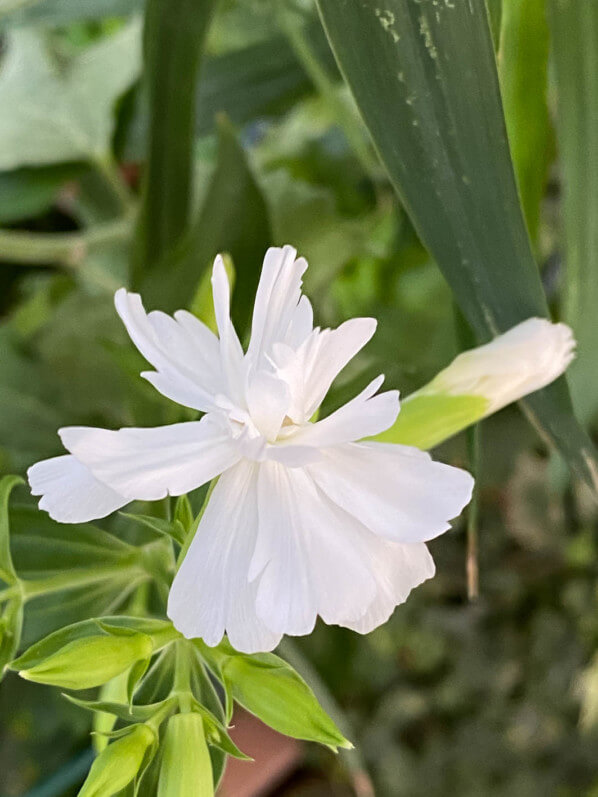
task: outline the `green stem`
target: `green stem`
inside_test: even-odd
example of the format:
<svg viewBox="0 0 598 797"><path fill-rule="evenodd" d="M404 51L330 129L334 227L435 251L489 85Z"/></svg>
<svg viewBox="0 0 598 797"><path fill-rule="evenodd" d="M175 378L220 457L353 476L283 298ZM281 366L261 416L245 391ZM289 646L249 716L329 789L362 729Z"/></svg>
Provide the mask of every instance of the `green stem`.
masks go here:
<svg viewBox="0 0 598 797"><path fill-rule="evenodd" d="M338 91L338 86L330 77L317 58L305 33L305 25L300 15L280 2L277 6L278 17L280 26L287 37L295 55L300 62L308 76L320 94L332 109L351 146L367 174L374 175L380 171L379 163L369 145L364 131L361 127L357 118L343 100Z"/></svg>
<svg viewBox="0 0 598 797"><path fill-rule="evenodd" d="M0 604L5 602L21 594L21 590L19 584L15 584L0 591Z"/></svg>
<svg viewBox="0 0 598 797"><path fill-rule="evenodd" d="M174 693L176 694L181 712L190 712L192 706L191 675L189 653L187 644L185 640L180 640L176 645L175 654L176 652L174 683Z"/></svg>
<svg viewBox="0 0 598 797"><path fill-rule="evenodd" d="M468 510L467 523L467 537L466 570L468 599L473 602L479 598L479 536L478 532L479 514L479 504L478 483L481 446L481 424L477 425L468 431L469 458L471 467L476 478L472 500Z"/></svg>
<svg viewBox="0 0 598 797"><path fill-rule="evenodd" d="M85 231L68 233L38 233L15 230L0 230L0 261L7 261L24 265L46 266L57 265L75 269L83 262L91 249L111 243L125 240L131 235L132 223L130 219L122 219L117 221L94 226Z"/></svg>

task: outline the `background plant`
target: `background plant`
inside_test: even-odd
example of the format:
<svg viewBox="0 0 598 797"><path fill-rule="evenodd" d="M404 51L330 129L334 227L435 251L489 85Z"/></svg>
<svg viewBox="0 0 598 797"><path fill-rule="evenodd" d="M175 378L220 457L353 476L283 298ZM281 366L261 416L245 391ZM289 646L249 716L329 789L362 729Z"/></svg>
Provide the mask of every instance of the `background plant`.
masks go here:
<svg viewBox="0 0 598 797"><path fill-rule="evenodd" d="M185 420L189 413L162 400L137 378L142 363L126 340L112 307L112 291L124 283L142 291L148 306L171 310L185 306L210 321L206 274L215 252L226 251L235 269L234 321L245 326L263 252L270 243L293 243L311 261L306 290L315 300L319 321L333 326L350 315L379 317L379 334L329 398L330 410L380 370L405 395L429 381L473 335L482 341L527 317L551 310L574 326L580 346L570 385L584 429L575 422L565 381L531 398L524 409L563 458L549 461L540 438L514 408L484 423L473 460L461 438L443 444L442 458L475 468L479 483L477 521L433 543L439 574L368 639L326 627L282 652L319 692L335 700L342 734L317 705L309 687L279 657L241 657L222 645L216 652L181 640L160 619L178 548L196 521L205 494L156 506L140 506L94 526L60 527L38 511L16 479L4 479L0 495L0 660L9 667L0 695L0 751L8 794L20 794L65 763L63 794L85 776L89 723L114 741L98 736L93 778L110 780L115 749L144 794L181 792L168 758L185 743L198 752L196 778L219 775L226 754L239 755L225 730L234 698L283 732L337 747L346 733L361 753L314 753L310 765L329 782L349 782L364 765L381 795L592 793L598 786L595 763L596 519L592 498L597 463L592 443L598 402L595 309L598 289L596 55L598 51L598 11L582 0L494 0L475 4L406 0L375 2L242 0L200 3L184 0L4 0L0 7L3 48L0 66L0 306L0 462L5 473L21 473L33 461L60 452L55 431L61 424L146 425ZM473 604L466 600L464 556L474 557L478 525L482 597ZM453 298L471 327L455 334ZM76 706L63 700L60 691L90 687L94 692L75 693ZM293 721L283 726L270 712L277 703ZM58 688L24 684L12 672ZM342 80L318 11L346 81ZM579 477L570 483L563 460Z"/></svg>

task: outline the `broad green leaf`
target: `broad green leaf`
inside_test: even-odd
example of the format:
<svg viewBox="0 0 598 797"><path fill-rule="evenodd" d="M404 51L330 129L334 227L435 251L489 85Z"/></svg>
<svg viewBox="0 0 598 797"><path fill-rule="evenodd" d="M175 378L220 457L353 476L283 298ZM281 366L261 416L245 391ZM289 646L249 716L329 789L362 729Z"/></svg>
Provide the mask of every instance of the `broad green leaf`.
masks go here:
<svg viewBox="0 0 598 797"><path fill-rule="evenodd" d="M344 0L319 0L319 7L333 49L392 182L425 245L436 260L452 288L463 313L481 340L487 340L532 316L547 316L547 305L520 206L507 141L494 52L485 3L391 0L383 4L370 0L355 3ZM575 419L564 379L526 399L523 405L543 436L555 445L573 470L594 489L598 488L598 463L595 448Z"/></svg>
<svg viewBox="0 0 598 797"><path fill-rule="evenodd" d="M546 0L503 0L499 58L499 76L510 147L522 204L531 238L536 239L540 210L547 174L551 138L547 102L547 80L549 45L548 25L546 15Z"/></svg>
<svg viewBox="0 0 598 797"><path fill-rule="evenodd" d="M196 0L148 0L145 15L144 42L145 77L147 82L150 108L147 156L141 208L133 257L133 275L138 284L143 274L151 271L167 251L178 243L189 222L195 115L195 97L199 66L205 37L215 5L215 0L205 0L199 4Z"/></svg>
<svg viewBox="0 0 598 797"><path fill-rule="evenodd" d="M279 732L294 738L317 742L335 750L339 747L352 748L351 743L345 739L332 720L323 710L309 686L293 668L276 655L267 653L251 655L238 654L226 642L215 648L209 648L199 641L194 641L201 654L222 679L236 701L267 724Z"/></svg>
<svg viewBox="0 0 598 797"><path fill-rule="evenodd" d="M7 35L6 49L0 71L0 105L12 111L0 115L0 170L9 170L24 166L79 160L101 161L109 151L113 125L113 107L117 98L136 80L140 70L140 23L133 21L114 34L92 45L66 64L59 62L43 34L34 29L13 29Z"/></svg>
<svg viewBox="0 0 598 797"><path fill-rule="evenodd" d="M266 204L249 165L244 151L229 123L222 119L219 128L219 146L217 167L196 220L176 251L166 258L141 287L150 304L157 304L165 310L175 310L188 304L189 298L202 275L211 264L216 254L226 252L232 256L236 272L235 290L232 301L232 315L240 332L247 325L252 308L265 250L271 240L271 234Z"/></svg>
<svg viewBox="0 0 598 797"><path fill-rule="evenodd" d="M111 17L128 15L142 7L144 0L0 0L0 26L27 25L65 25L75 21L99 19L106 17Z"/></svg>
<svg viewBox="0 0 598 797"><path fill-rule="evenodd" d="M59 191L66 181L73 179L80 174L81 169L71 165L67 166L60 165L34 169L21 169L0 173L0 224L4 225L36 216L48 210L53 204Z"/></svg>
<svg viewBox="0 0 598 797"><path fill-rule="evenodd" d="M488 401L482 396L415 395L412 399L407 399L401 403L400 413L395 424L386 431L376 437L377 441L394 443L413 446L425 450L432 448L482 419L487 413Z"/></svg>
<svg viewBox="0 0 598 797"><path fill-rule="evenodd" d="M212 797L214 791L211 762L206 741L203 719L198 713L175 714L169 719L162 747L162 760L157 795L161 797Z"/></svg>
<svg viewBox="0 0 598 797"><path fill-rule="evenodd" d="M578 343L577 358L571 367L570 376L575 403L586 423L592 419L598 408L598 369L596 365L598 346L597 310L598 306L598 4L581 0L550 0L549 7L558 104L557 128L564 186L565 287L564 319L573 327Z"/></svg>
<svg viewBox="0 0 598 797"><path fill-rule="evenodd" d="M17 582L18 578L15 569L11 553L10 540L9 500L12 490L18 485L23 483L22 477L17 476L6 476L0 480L0 579L11 585Z"/></svg>

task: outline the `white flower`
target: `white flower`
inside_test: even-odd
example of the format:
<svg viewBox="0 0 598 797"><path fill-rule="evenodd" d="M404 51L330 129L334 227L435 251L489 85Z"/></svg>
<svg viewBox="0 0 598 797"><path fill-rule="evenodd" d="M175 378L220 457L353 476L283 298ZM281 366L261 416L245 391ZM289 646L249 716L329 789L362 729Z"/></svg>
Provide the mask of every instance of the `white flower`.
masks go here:
<svg viewBox="0 0 598 797"><path fill-rule="evenodd" d="M33 494L42 495L40 506L61 522L81 522L104 516L135 499L150 501L187 492L219 476L196 534L171 588L167 614L186 637L202 637L208 645L216 645L226 631L232 645L244 653L274 649L283 634L302 635L312 631L316 617L366 633L384 622L415 586L434 575L434 565L425 543L448 529L450 522L470 499L473 481L467 472L433 461L426 453L404 446L355 441L378 434L394 423L400 407L396 390L377 395L384 377L377 378L357 397L321 421L310 422L336 376L374 334L376 323L371 319L351 319L335 330L313 328L312 307L300 290L307 263L290 247L267 250L256 298L249 347L245 355L229 316L229 285L221 258L216 259L212 279L218 337L187 311L178 311L172 318L159 311L146 314L139 296L119 289L114 302L135 345L156 370L143 374L165 397L206 414L198 421L155 428L112 431L77 426L59 430L68 455L36 463L28 473Z"/></svg>
<svg viewBox="0 0 598 797"><path fill-rule="evenodd" d="M439 394L480 396L488 400L485 415L491 414L524 396L548 385L563 373L574 358L576 343L571 329L563 323L554 324L543 318L529 318L487 344L461 353L449 366L438 374L426 387L409 397L410 400L418 395Z"/></svg>

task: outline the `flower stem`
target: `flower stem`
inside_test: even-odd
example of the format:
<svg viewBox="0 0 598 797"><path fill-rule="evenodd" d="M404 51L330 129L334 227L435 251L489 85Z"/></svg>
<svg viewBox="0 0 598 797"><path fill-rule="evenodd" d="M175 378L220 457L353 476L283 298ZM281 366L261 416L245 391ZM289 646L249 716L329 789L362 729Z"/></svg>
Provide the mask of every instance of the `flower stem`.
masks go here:
<svg viewBox="0 0 598 797"><path fill-rule="evenodd" d="M190 712L192 704L191 701L192 694L191 690L190 671L189 651L185 640L181 640L176 644L175 655L174 693L176 694L181 712Z"/></svg>
<svg viewBox="0 0 598 797"><path fill-rule="evenodd" d="M117 164L112 157L109 155L105 157L98 157L93 162L96 169L102 177L118 203L124 216L132 216L135 206L135 200L133 195L127 184L123 178Z"/></svg>
<svg viewBox="0 0 598 797"><path fill-rule="evenodd" d="M467 521L467 541L466 564L467 589L468 599L473 602L479 598L479 535L478 531L479 513L478 479L481 447L481 426L478 424L468 431L468 442L470 463L476 477L472 499L468 512Z"/></svg>
<svg viewBox="0 0 598 797"><path fill-rule="evenodd" d="M90 249L111 243L126 240L132 232L132 222L129 218L115 221L95 226L86 231L67 233L38 233L15 230L0 230L0 261L7 261L24 265L47 266L60 265L74 270L84 261Z"/></svg>

